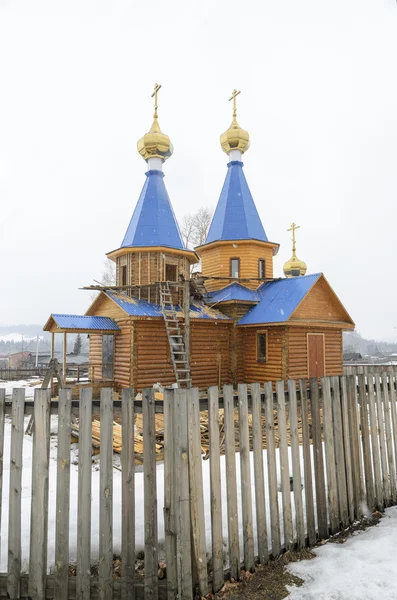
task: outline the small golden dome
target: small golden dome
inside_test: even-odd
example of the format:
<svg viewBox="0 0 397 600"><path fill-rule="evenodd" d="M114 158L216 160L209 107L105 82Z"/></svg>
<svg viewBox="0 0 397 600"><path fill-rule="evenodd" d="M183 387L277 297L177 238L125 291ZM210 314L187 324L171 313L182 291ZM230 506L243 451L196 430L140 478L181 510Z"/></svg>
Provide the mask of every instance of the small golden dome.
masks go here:
<svg viewBox="0 0 397 600"><path fill-rule="evenodd" d="M297 258L296 253L296 246L295 231L300 227L293 223L288 231L292 231L292 256L290 260L285 263L283 268L285 276L289 278L306 275L307 268L306 263Z"/></svg>
<svg viewBox="0 0 397 600"><path fill-rule="evenodd" d="M220 136L220 141L222 149L228 154L232 150L239 150L242 154L249 149L249 136L248 132L242 129L239 125L236 118L237 113L236 98L241 92L235 89L228 101L233 100L233 119L229 129Z"/></svg>
<svg viewBox="0 0 397 600"><path fill-rule="evenodd" d="M137 143L137 149L140 154L146 161L151 158L159 158L165 161L173 154L173 146L168 135L164 134L161 130L159 125L157 116L155 115L152 126L149 132L144 135Z"/></svg>

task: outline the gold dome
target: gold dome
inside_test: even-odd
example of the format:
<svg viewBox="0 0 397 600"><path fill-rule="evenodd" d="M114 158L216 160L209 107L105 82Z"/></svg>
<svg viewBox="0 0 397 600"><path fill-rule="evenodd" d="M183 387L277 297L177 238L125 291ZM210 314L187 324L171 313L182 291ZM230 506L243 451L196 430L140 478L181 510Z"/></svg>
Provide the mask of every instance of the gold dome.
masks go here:
<svg viewBox="0 0 397 600"><path fill-rule="evenodd" d="M151 158L159 158L164 161L168 159L173 154L173 147L169 137L161 131L158 120L158 115L157 110L158 106L157 102L158 96L158 92L161 88L161 84L155 84L154 92L153 92L152 97L154 97L154 119L150 131L143 136L137 143L137 148L139 153L146 161Z"/></svg>
<svg viewBox="0 0 397 600"><path fill-rule="evenodd" d="M292 250L292 256L290 260L285 263L283 268L285 276L289 278L306 275L305 274L307 270L307 266L305 262L297 258L296 253L296 246L295 231L300 227L293 223L288 231L292 231L292 243L293 241Z"/></svg>
<svg viewBox="0 0 397 600"><path fill-rule="evenodd" d="M220 136L220 140L221 146L224 152L228 153L232 150L239 150L242 154L249 149L249 136L248 132L242 129L239 125L236 118L237 111L236 102L236 98L240 93L240 91L234 90L229 100L233 100L233 119L229 129Z"/></svg>

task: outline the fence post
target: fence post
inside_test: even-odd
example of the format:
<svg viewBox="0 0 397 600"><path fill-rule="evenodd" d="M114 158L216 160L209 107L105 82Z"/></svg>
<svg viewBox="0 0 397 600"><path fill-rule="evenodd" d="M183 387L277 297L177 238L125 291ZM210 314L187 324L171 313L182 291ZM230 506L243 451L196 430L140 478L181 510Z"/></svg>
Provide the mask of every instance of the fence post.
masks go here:
<svg viewBox="0 0 397 600"><path fill-rule="evenodd" d="M305 485L304 485L306 504L306 517L309 546L314 546L316 542L316 534L314 512L313 483L310 444L308 413L307 384L306 379L300 379L300 386L301 411L302 427L302 437L304 468L304 477Z"/></svg>
<svg viewBox="0 0 397 600"><path fill-rule="evenodd" d="M262 422L263 406L261 398L260 383L255 383L251 385L252 409L252 427L253 445L254 467L256 512L257 528L258 549L259 563L265 563L268 559L268 544L267 535L266 512L265 490L264 481L263 448L263 431Z"/></svg>
<svg viewBox="0 0 397 600"><path fill-rule="evenodd" d="M240 550L238 522L238 509L237 492L236 469L236 450L234 412L234 406L233 385L226 385L223 387L224 409L225 447L226 477L227 505L228 531L229 553L230 572L231 578L238 579L240 575Z"/></svg>
<svg viewBox="0 0 397 600"><path fill-rule="evenodd" d="M133 588L135 573L135 475L134 452L134 389L123 389L121 398L122 408L122 450L121 454L122 476L122 575L123 579L122 586L122 600L133 600L134 595Z"/></svg>
<svg viewBox="0 0 397 600"><path fill-rule="evenodd" d="M0 389L0 522L1 524L2 508L3 482L3 470L4 466L3 463L4 441L4 436L5 414L5 388ZM0 560L1 558L1 543L0 545ZM1 534L0 539L1 541Z"/></svg>
<svg viewBox="0 0 397 600"><path fill-rule="evenodd" d="M178 593L177 562L177 545L176 530L175 497L176 493L175 486L175 429L174 406L174 390L165 388L164 393L164 519L165 541L165 551L167 571L167 600L175 600Z"/></svg>
<svg viewBox="0 0 397 600"><path fill-rule="evenodd" d="M281 480L284 528L284 537L285 547L287 551L292 549L294 545L291 502L290 477L289 472L288 449L287 427L286 422L285 389L285 381L277 381L276 384L278 421L279 443L279 452L281 475L280 473Z"/></svg>
<svg viewBox="0 0 397 600"><path fill-rule="evenodd" d="M337 376L331 378L332 396L332 410L334 435L336 472L340 520L344 527L347 527L349 521L348 510L346 475L347 470L346 465L344 449L340 390L340 378Z"/></svg>
<svg viewBox="0 0 397 600"><path fill-rule="evenodd" d="M298 549L305 548L305 533L303 509L302 487L300 461L301 459L298 432L298 416L296 390L296 380L288 380L288 387L290 414L290 425L291 451L293 475L293 490L295 506L295 516L297 543Z"/></svg>
<svg viewBox="0 0 397 600"><path fill-rule="evenodd" d="M374 490L370 444L369 437L368 409L366 387L365 374L360 374L358 378L359 382L359 396L361 416L360 422L361 424L361 429L363 448L364 468L367 504L368 508L372 511L374 508Z"/></svg>
<svg viewBox="0 0 397 600"><path fill-rule="evenodd" d="M328 537L328 527L325 482L324 467L323 450L319 394L318 380L315 378L310 378L310 395L312 424L313 449L316 493L316 500L318 531L319 537L324 539Z"/></svg>
<svg viewBox="0 0 397 600"><path fill-rule="evenodd" d="M100 515L99 562L99 579L98 594L100 600L112 600L113 594L113 581L112 577L113 557L113 531L112 527L113 519L113 388L102 388L100 398L100 487L99 501Z"/></svg>
<svg viewBox="0 0 397 600"><path fill-rule="evenodd" d="M253 571L255 566L254 559L254 546L252 516L252 501L251 486L250 463L249 431L248 414L247 384L238 384L239 412L239 431L240 453L241 490L242 500L243 541L244 559L244 566L247 571Z"/></svg>
<svg viewBox="0 0 397 600"><path fill-rule="evenodd" d="M223 551L222 518L221 485L220 463L219 430L219 409L218 388L214 386L208 389L208 411L209 427L210 449L210 477L211 499L211 518L212 540L213 591L215 593L222 588L224 583L223 568Z"/></svg>

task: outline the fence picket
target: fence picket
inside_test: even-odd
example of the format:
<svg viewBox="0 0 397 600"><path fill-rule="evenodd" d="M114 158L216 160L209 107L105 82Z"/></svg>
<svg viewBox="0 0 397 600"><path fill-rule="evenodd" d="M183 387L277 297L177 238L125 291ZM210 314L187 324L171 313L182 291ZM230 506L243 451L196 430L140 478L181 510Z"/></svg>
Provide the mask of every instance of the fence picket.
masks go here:
<svg viewBox="0 0 397 600"><path fill-rule="evenodd" d="M272 382L265 382L264 386L265 402L266 439L267 452L268 472L269 496L269 504L271 528L272 556L276 559L280 554L281 550L280 529L280 523L278 499L276 460L276 454L274 428L273 397Z"/></svg>
<svg viewBox="0 0 397 600"><path fill-rule="evenodd" d="M370 443L369 436L368 409L366 391L366 383L364 374L360 374L358 377L359 385L359 398L361 418L360 417L362 441L364 465L365 484L366 492L367 505L370 511L374 509L374 490L373 481L372 464Z"/></svg>
<svg viewBox="0 0 397 600"><path fill-rule="evenodd" d="M33 442L32 463L34 467L32 471L32 490L31 513L30 544L29 571L29 595L32 600L42 600L46 595L47 549L48 517L49 460L50 438L50 405L51 397L50 390L35 389L34 398L34 419Z"/></svg>
<svg viewBox="0 0 397 600"><path fill-rule="evenodd" d="M100 454L100 490L99 501L100 515L99 548L99 573L98 594L100 600L112 600L113 594L113 581L112 577L113 563L113 528L112 524L113 510L113 388L102 388L100 398L100 437L101 441Z"/></svg>
<svg viewBox="0 0 397 600"><path fill-rule="evenodd" d="M363 467L361 443L361 434L359 426L359 420L357 394L356 375L350 375L347 380L347 389L349 405L350 432L351 444L351 450L353 462L353 478L354 492L355 512L356 518L360 518L362 514L362 503L364 499Z"/></svg>
<svg viewBox="0 0 397 600"><path fill-rule="evenodd" d="M218 388L213 386L208 389L208 409L209 431L210 455L210 477L211 499L211 515L212 549L213 592L216 593L223 587L224 580L223 575L223 552L222 519L221 484L220 463L219 424L219 409Z"/></svg>
<svg viewBox="0 0 397 600"><path fill-rule="evenodd" d="M257 527L258 550L259 562L262 563L267 562L269 553L268 552L265 493L264 480L263 449L262 426L262 406L260 384L255 383L251 385L252 409L252 426L253 448L255 488L256 515Z"/></svg>
<svg viewBox="0 0 397 600"><path fill-rule="evenodd" d="M378 509L383 510L384 506L384 502L382 484L382 476L380 462L380 451L379 446L378 425L376 415L374 385L373 375L368 375L367 379L368 393L368 399L370 423L371 443L373 466L376 505Z"/></svg>
<svg viewBox="0 0 397 600"><path fill-rule="evenodd" d="M249 430L248 413L247 384L238 384L239 427L240 459L241 485L242 507L243 539L244 561L245 570L250 571L254 571L254 546L252 516L252 502L251 485L250 462Z"/></svg>
<svg viewBox="0 0 397 600"><path fill-rule="evenodd" d="M290 417L291 454L292 459L293 479L293 488L295 507L295 515L296 529L297 545L298 549L305 547L305 532L303 512L302 483L300 463L300 451L298 433L298 413L296 391L296 381L289 379L288 386Z"/></svg>
<svg viewBox="0 0 397 600"><path fill-rule="evenodd" d="M0 391L0 523L1 525L2 507L3 485L3 472L4 464L3 466L4 444L4 436L5 414L5 390L3 387ZM1 543L0 545L0 561L1 559Z"/></svg>
<svg viewBox="0 0 397 600"><path fill-rule="evenodd" d="M9 493L9 516L8 539L8 566L7 597L11 600L19 600L20 596L21 552L21 491L22 469L22 458L24 427L24 417L25 389L13 389L12 397L12 416L10 466Z"/></svg>
<svg viewBox="0 0 397 600"><path fill-rule="evenodd" d="M396 472L394 462L394 457L391 424L390 405L388 387L388 377L385 371L382 375L383 391L384 405L385 427L386 436L387 456L389 469L390 487L390 493L392 502L395 503L397 500L396 477Z"/></svg>
<svg viewBox="0 0 397 600"><path fill-rule="evenodd" d="M69 554L69 526L70 504L70 464L71 442L71 421L72 389L59 389L58 412L57 488L56 495L56 524L55 557L56 575L54 587L54 596L55 600L68 600L68 592Z"/></svg>
<svg viewBox="0 0 397 600"><path fill-rule="evenodd" d="M354 503L354 492L352 468L351 437L351 433L349 417L349 407L346 375L341 378L341 405L343 429L343 435L345 459L348 509L350 523L351 523L355 520Z"/></svg>
<svg viewBox="0 0 397 600"><path fill-rule="evenodd" d="M187 392L188 396L187 401L187 429L189 448L189 482L190 512L195 570L196 568L199 590L202 597L206 596L208 592L208 585L206 551L205 520L203 490L202 462L201 451L200 409L198 388L190 388Z"/></svg>
<svg viewBox="0 0 397 600"><path fill-rule="evenodd" d="M227 504L228 532L229 552L230 574L231 578L238 579L240 575L240 549L238 523L237 485L236 478L236 460L235 437L234 414L234 407L233 386L229 385L223 386L224 408L225 448L226 476Z"/></svg>
<svg viewBox="0 0 397 600"><path fill-rule="evenodd" d="M377 417L379 432L379 442L382 471L382 480L383 502L384 506L389 506L391 494L390 491L390 486L387 456L385 430L385 423L382 396L380 376L378 372L374 374L376 395L375 397Z"/></svg>
<svg viewBox="0 0 397 600"><path fill-rule="evenodd" d="M347 527L349 522L347 493L346 474L346 463L344 449L340 390L340 381L339 377L331 377L332 395L332 405L333 427L335 453L336 473L338 496L339 510L340 520L343 526Z"/></svg>
<svg viewBox="0 0 397 600"><path fill-rule="evenodd" d="M396 397L395 383L394 379L395 375L395 371L393 371L389 374L390 386L390 401L392 420L393 435L395 458L395 464L397 470L397 420Z"/></svg>
<svg viewBox="0 0 397 600"><path fill-rule="evenodd" d="M123 577L121 594L122 600L132 600L134 596L133 588L135 573L135 475L134 452L134 390L126 388L122 390L121 398L122 418L122 449L121 456L122 480L122 579Z"/></svg>
<svg viewBox="0 0 397 600"><path fill-rule="evenodd" d="M167 570L167 600L173 600L177 597L178 591L177 568L177 544L175 514L175 432L174 428L175 424L174 409L174 391L167 388L164 392L164 518L165 540L165 551Z"/></svg>
<svg viewBox="0 0 397 600"><path fill-rule="evenodd" d="M289 468L288 453L288 443L287 432L284 381L276 381L277 406L278 420L279 443L280 473L282 493L284 533L284 541L286 550L292 550L294 545L294 541L292 520L291 497L291 492Z"/></svg>
<svg viewBox="0 0 397 600"><path fill-rule="evenodd" d="M144 442L143 453L144 489L145 549L145 579L144 584L145 596L145 600L158 600L158 540L157 517L156 469L156 456L155 405L154 392L153 388L145 388L142 393L143 431L143 438Z"/></svg>
<svg viewBox="0 0 397 600"><path fill-rule="evenodd" d="M304 490L305 496L307 533L309 542L309 546L314 546L316 541L316 533L314 513L313 485L312 476L312 469L310 445L310 440L308 414L307 383L306 379L300 379L300 386L301 409L302 431L302 442L303 450L304 472Z"/></svg>
<svg viewBox="0 0 397 600"><path fill-rule="evenodd" d="M318 381L316 378L310 378L310 394L312 422L313 450L315 476L316 502L318 533L320 538L324 539L328 537L328 526L327 511L324 468L323 449L321 429L320 407Z"/></svg>
<svg viewBox="0 0 397 600"><path fill-rule="evenodd" d="M78 477L78 502L77 545L76 591L76 596L78 600L90 600L90 581L91 559L91 495L92 447L92 388L81 388L80 393L79 422L79 454Z"/></svg>
<svg viewBox="0 0 397 600"><path fill-rule="evenodd" d="M339 516L338 495L336 473L335 450L333 426L332 405L330 382L330 378L322 377L323 407L324 442L326 465L328 496L328 508L331 534L335 534L339 529L340 520Z"/></svg>

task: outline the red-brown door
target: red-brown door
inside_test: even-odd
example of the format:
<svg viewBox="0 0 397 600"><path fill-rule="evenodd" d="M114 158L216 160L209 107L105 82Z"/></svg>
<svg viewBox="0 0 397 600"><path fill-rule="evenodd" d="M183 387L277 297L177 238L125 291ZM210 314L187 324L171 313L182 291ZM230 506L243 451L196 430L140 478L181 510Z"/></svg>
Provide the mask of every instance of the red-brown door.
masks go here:
<svg viewBox="0 0 397 600"><path fill-rule="evenodd" d="M308 356L308 374L309 378L313 377L318 378L325 376L325 364L324 341L324 334L308 334L307 338Z"/></svg>

